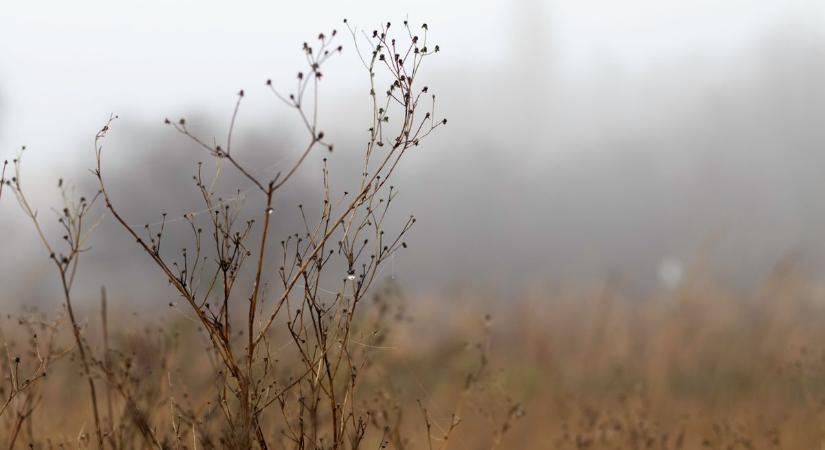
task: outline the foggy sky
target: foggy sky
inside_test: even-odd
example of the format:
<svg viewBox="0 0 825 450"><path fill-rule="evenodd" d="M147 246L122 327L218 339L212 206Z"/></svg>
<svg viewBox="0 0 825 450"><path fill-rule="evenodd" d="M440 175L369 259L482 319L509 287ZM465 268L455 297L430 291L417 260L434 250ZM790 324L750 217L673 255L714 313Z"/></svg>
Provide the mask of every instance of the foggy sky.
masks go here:
<svg viewBox="0 0 825 450"><path fill-rule="evenodd" d="M239 120L249 159L269 164L290 153L298 124L263 90L263 79L286 82L299 67L300 43L320 30L341 26L342 16L366 28L385 19L427 21L444 51L426 69L424 82L438 91L438 108L448 116L451 124L410 157L399 175L399 217L413 212L419 218L407 252L395 258L392 271L409 287L428 290L458 282L515 287L540 280L585 280L621 273L637 284L655 285L658 264L671 257L690 263L706 255L722 276L749 281L789 254L798 254L813 267L825 260L825 176L825 133L822 126L825 110L825 7L814 1L650 2L591 1L454 3L437 2L330 4L318 8L244 3L230 10L211 3L178 3L173 8L150 2L138 10L102 4L19 4L0 16L0 153L6 158L25 143L33 195L45 210L56 174L83 181L92 162L91 137L111 111L122 116L108 144L116 171L120 169L136 221L150 221L153 209L174 207L157 204L158 191L190 177L193 162L201 158L160 124L163 117L196 116L222 134L239 87L250 93ZM366 113L365 78L353 53L347 51L330 68L323 95L322 125L337 142L340 170L357 151ZM21 227L21 216L10 196L0 201L0 236L16 235L2 245L18 253L37 247L30 229ZM0 282L21 296L44 271L45 261L3 259ZM105 266L114 257L126 273L146 266L117 248L90 261ZM311 194L318 160L310 161L295 196ZM156 166L162 152L175 155L179 165Z"/></svg>

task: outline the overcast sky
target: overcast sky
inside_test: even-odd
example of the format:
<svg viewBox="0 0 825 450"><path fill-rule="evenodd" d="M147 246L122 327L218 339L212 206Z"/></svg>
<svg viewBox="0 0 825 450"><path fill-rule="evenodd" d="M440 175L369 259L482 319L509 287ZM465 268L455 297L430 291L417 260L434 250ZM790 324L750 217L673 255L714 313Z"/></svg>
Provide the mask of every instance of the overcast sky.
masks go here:
<svg viewBox="0 0 825 450"><path fill-rule="evenodd" d="M441 0L276 2L272 1L171 1L150 0L138 2L30 0L5 2L0 20L0 152L5 156L24 143L36 150L30 158L71 159L68 148L84 143L110 112L120 113L125 119L153 121L195 109L206 114L225 115L237 88L260 89L265 78L289 79L298 63L300 43L320 30L343 26L340 19L347 17L352 23L369 29L384 20L428 21L448 56L434 61L432 71L449 71L469 62L480 69L514 63L519 55L539 51L552 53L555 74L564 77L592 77L605 67L639 73L669 60L682 60L694 54L703 58L721 58L746 46L770 28L806 25L825 27L825 2L810 0L597 0L445 1ZM334 78L353 85L362 74L356 70L338 70ZM543 47L530 48L537 29L547 41Z"/></svg>
<svg viewBox="0 0 825 450"><path fill-rule="evenodd" d="M568 0L256 2L240 1L45 2L8 0L0 13L0 157L11 158L22 144L30 147L26 168L34 195L51 192L57 176L81 177L92 163L91 138L112 111L122 117L108 141L112 167L152 167L162 153L179 145L162 125L162 118L199 115L221 139L239 88L247 90L236 136L289 140L289 125L297 123L264 87L267 77L277 86L289 86L301 64L301 43L335 27L343 31L342 18L368 31L383 21L429 22L431 35L444 51L428 61L424 81L434 87L451 123L422 150L411 155L398 175L403 194L398 213L414 212L420 220L412 240L417 250L397 259L396 267L427 287L457 280L507 280L516 285L529 278L603 275L616 272L636 274L639 280L656 276L661 261L690 260L716 235L725 264L747 275L758 275L785 256L802 248L825 261L825 205L822 201L825 131L819 122L825 113L825 1L817 0ZM360 121L367 79L346 35L340 37L345 53L330 65L323 83L321 124L336 144L336 158L357 152ZM31 234L9 232L23 221L11 200L0 203L0 234L18 237L2 244L20 252L38 245ZM147 207L130 211L137 221L152 216L158 192L126 185ZM16 278L14 269L0 270L0 283ZM263 151L260 160L284 159ZM161 171L150 174L162 190ZM38 205L50 205L47 198L34 198Z"/></svg>

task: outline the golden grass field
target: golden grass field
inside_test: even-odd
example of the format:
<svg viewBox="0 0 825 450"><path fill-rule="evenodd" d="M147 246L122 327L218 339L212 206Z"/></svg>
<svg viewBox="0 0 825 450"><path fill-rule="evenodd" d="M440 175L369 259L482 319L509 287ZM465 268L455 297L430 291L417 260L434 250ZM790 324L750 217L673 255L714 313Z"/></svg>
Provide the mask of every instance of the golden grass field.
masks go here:
<svg viewBox="0 0 825 450"><path fill-rule="evenodd" d="M539 287L508 298L489 298L466 289L431 297L408 298L387 289L364 306L353 341L368 362L357 397L379 430L387 426L386 448L429 449L424 409L431 421L433 448L572 449L817 449L825 439L825 330L821 325L825 312L825 289L792 267L779 267L752 289L726 288L696 273L680 289L635 299L624 294L621 283L604 283L585 289ZM198 436L215 423L209 404L215 371L203 333L175 307L153 318L116 309L108 313L118 326L110 332L112 365L129 376L119 377L157 436L166 436L162 448L220 448L220 444ZM32 415L25 418L15 448L93 448L89 402L79 364L70 354L52 363L47 376L39 381ZM122 397L112 394L112 408L121 448L149 448ZM40 313L7 316L2 325L11 357L21 355L21 370L32 365L20 317L41 317ZM89 309L84 326L90 349L103 359L99 314ZM296 355L287 346L274 354L286 376ZM284 425L275 410L264 415L265 429L275 432ZM65 327L56 336L57 347L72 348L72 339ZM375 430L369 432L365 448L379 448L381 439ZM454 413L461 420L447 442L439 439L449 428ZM4 435L16 424L14 413L4 415Z"/></svg>

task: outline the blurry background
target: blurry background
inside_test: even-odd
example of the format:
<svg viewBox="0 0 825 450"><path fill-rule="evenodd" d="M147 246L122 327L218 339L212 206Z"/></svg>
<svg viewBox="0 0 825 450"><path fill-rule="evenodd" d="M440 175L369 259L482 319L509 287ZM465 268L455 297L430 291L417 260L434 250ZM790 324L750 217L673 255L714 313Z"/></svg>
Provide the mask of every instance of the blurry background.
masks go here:
<svg viewBox="0 0 825 450"><path fill-rule="evenodd" d="M247 90L236 133L238 151L257 167L274 171L290 161L303 137L297 120L263 86L268 77L279 87L290 87L301 63L300 43L334 27L343 30L342 18L368 31L383 21L426 23L443 51L425 68L425 80L438 94L438 107L451 122L408 160L395 184L402 190L395 211L399 218L413 212L418 219L406 252L397 255L390 270L407 290L427 293L461 285L504 292L539 283L581 283L617 276L634 290L675 287L694 265L706 267L727 283L747 286L785 257L816 275L825 259L825 3L813 0L621 0L402 1L276 2L149 1L114 6L109 2L9 2L0 14L0 157L12 159L22 145L28 146L24 167L30 196L45 214L56 201L56 179L61 176L91 190L92 137L113 111L121 117L107 142L109 178L118 177L116 196L136 224L157 221L162 210L176 217L198 207L190 180L196 162L207 158L186 140L162 125L163 118L185 116L204 135L223 139L238 89ZM359 153L369 108L366 77L347 34L342 35L345 53L327 68L322 94L321 126L337 145L331 164L344 168ZM0 200L0 302L38 302L51 288L51 268L11 195ZM93 295L100 278L130 300L143 296L157 273L110 221L104 221L87 259L86 284ZM285 194L280 224L288 231L297 200L316 192L318 159L308 162L293 190Z"/></svg>

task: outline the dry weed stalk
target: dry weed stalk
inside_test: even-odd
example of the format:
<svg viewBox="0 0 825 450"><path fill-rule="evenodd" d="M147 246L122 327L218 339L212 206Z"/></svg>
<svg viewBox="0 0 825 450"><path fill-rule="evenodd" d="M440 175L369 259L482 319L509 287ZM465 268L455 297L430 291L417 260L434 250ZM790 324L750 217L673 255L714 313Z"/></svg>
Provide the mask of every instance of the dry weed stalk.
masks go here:
<svg viewBox="0 0 825 450"><path fill-rule="evenodd" d="M394 253L407 246L403 239L416 221L410 216L394 234L385 234L385 222L398 191L389 183L405 154L448 121L435 118L435 96L418 82L424 60L440 50L428 43L426 23L417 32L405 21L397 39L390 35L390 22L362 36L370 50L361 53L359 32L347 25L370 82L371 115L359 179L349 190L337 194L331 186L327 158L323 158L318 208L297 207L303 228L275 242L271 225L281 190L317 150L334 151L319 124L319 89L325 63L343 50L335 42L339 33L319 34L314 44L302 44L307 68L298 74L294 92L282 93L266 82L277 99L295 112L306 133L306 143L286 173L263 174L247 166L233 146L233 134L244 91L238 93L225 142L220 145L191 131L185 119L164 122L220 162L226 162L254 187L257 218L244 219L242 209L214 193L215 180L204 176L200 162L193 179L210 219L203 225L193 213L169 221L184 220L191 233L191 245L179 250L165 245L166 213L158 225L132 226L111 196L103 169L103 142L116 115L95 135L95 176L99 189L91 198L78 197L59 180L63 206L57 213L64 247L61 251L47 236L37 212L26 197L21 182L20 158L13 160L14 178L6 179L7 161L0 175L0 197L8 186L36 231L59 275L67 314L89 392L97 448L130 448L138 443L158 449L179 448L191 440L193 447L238 449L280 447L323 449L362 448L370 426L379 423L359 396L362 374L370 365L368 338L382 339L378 332L364 333L357 321L356 311ZM205 395L206 403L191 402L167 371L168 387L145 388L135 368L134 357L110 347L106 292L101 291L103 357L97 357L85 341L72 296L81 254L88 249L86 241L97 223L88 219L99 199L121 227L151 259L190 308L207 340L214 371L214 394ZM17 431L35 406L31 387L44 373L53 353L49 349L32 375L21 383L16 364L7 351L11 388L0 415L23 393L27 394L16 414ZM388 419L374 433L383 447L390 435L400 443L400 415L396 421ZM159 403L170 406L168 431L163 433L152 419ZM100 413L96 383L98 375L106 384L105 417ZM280 362L285 353L295 364ZM460 422L454 415L450 431Z"/></svg>
<svg viewBox="0 0 825 450"><path fill-rule="evenodd" d="M107 210L153 261L189 306L207 335L219 363L216 403L226 422L221 444L232 448L269 447L274 436L262 427L263 418L274 404L278 406L283 424L277 437L297 448L360 448L369 422L357 401L358 376L366 361L364 352L351 346L356 309L390 257L405 244L402 239L416 220L411 217L391 239L385 236L383 225L397 192L389 183L403 155L447 121L434 118L435 98L426 86L416 85L424 59L439 51L439 46L429 47L426 23L419 38L405 20L400 39L390 37L390 22L365 36L371 52L360 57L369 75L372 118L363 157L363 171L355 190L338 195L331 191L326 158L322 170L322 201L313 221L311 210L298 206L304 229L281 240L279 246L269 246L271 222L277 194L316 149L334 150L318 124L319 85L324 64L343 48L334 44L337 32L318 35L316 44L303 43L307 72L298 72L296 91L283 95L266 82L278 99L296 112L307 134L307 143L286 174L257 175L240 160L232 144L232 136L244 91L239 92L224 145L213 144L191 132L185 119L165 122L219 161L226 161L258 190L260 228L254 219L240 221L241 211L217 197L199 167L194 180L209 214L208 234L195 221L194 215L184 216L192 232L192 246L175 253L163 246L166 213L158 229L145 225L143 232L131 225L111 198L102 168L102 143L115 116L95 136L96 166L94 170ZM303 366L300 370L280 367L271 340L280 317ZM325 290L321 283L338 278L338 291ZM239 319L233 313L244 299L246 313ZM379 88L379 71L389 77L387 88ZM421 102L429 100L429 111L420 113ZM349 28L354 41L359 40L355 29ZM271 286L275 274L280 290ZM343 267L346 275L334 276Z"/></svg>
<svg viewBox="0 0 825 450"><path fill-rule="evenodd" d="M5 186L10 183L10 180L7 181L5 177L6 177L6 172L9 164L8 160L4 160L2 171L0 171L0 199L2 199L3 189L4 191L4 186Z"/></svg>
<svg viewBox="0 0 825 450"><path fill-rule="evenodd" d="M94 419L95 431L98 447L103 448L103 434L100 423L100 417L97 405L97 393L91 369L91 357L82 337L82 331L72 303L72 291L76 278L81 254L87 250L86 244L89 233L96 227L99 221L90 222L88 217L100 195L100 191L89 198L74 195L74 191L66 186L61 178L57 183L64 203L61 211L54 210L62 232L62 250L47 237L41 225L37 210L32 207L23 191L21 165L21 159L26 147L23 147L19 156L13 160L14 176L8 183L25 215L31 220L44 247L58 272L66 309L84 374L88 382L90 397Z"/></svg>
<svg viewBox="0 0 825 450"><path fill-rule="evenodd" d="M31 416L42 399L39 387L40 381L45 378L52 363L66 355L71 349L60 349L55 342L58 333L64 320L62 315L51 321L32 312L21 316L16 323L23 327L28 338L26 351L21 357L0 328L0 344L3 348L4 358L0 360L0 371L3 375L2 380L4 384L0 386L0 394L3 398L0 407L0 419L6 419L6 434L8 438L8 449L14 448L24 423L28 423L29 442L33 442L34 434L31 428Z"/></svg>

